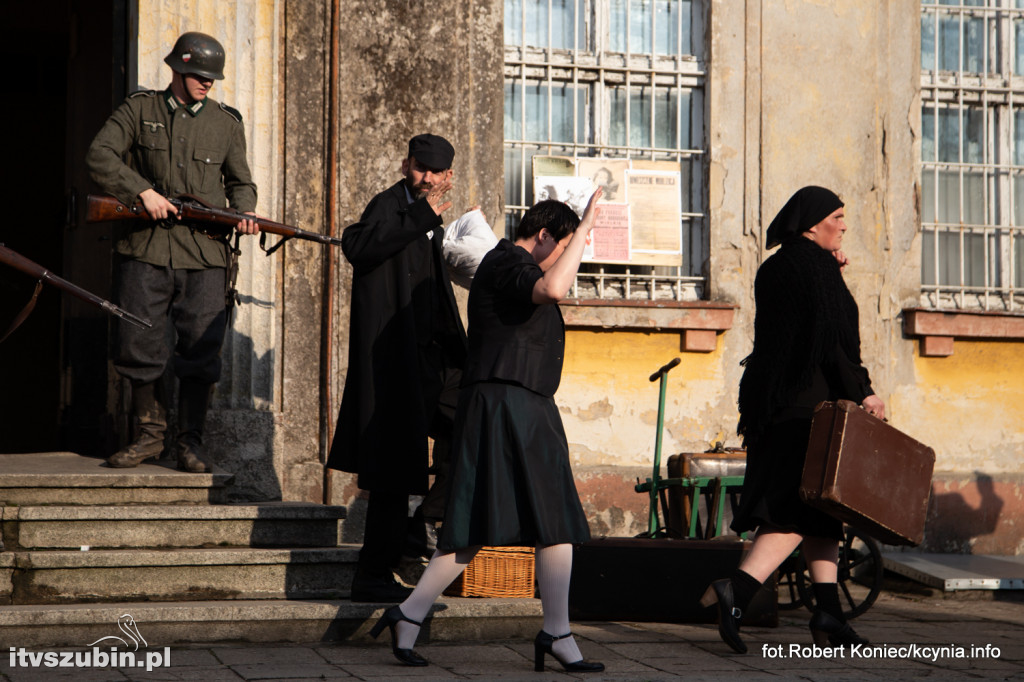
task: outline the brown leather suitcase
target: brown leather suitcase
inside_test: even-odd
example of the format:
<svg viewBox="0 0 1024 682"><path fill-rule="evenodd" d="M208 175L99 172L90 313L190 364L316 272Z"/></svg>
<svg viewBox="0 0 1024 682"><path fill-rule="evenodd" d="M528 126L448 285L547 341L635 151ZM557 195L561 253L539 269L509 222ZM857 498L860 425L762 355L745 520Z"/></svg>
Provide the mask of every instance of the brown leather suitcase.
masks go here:
<svg viewBox="0 0 1024 682"><path fill-rule="evenodd" d="M702 453L683 453L670 456L667 463L668 478L744 476L746 464L746 451L741 449L728 448L717 451L710 451ZM668 537L678 539L689 537L693 490L671 485L668 489L668 509L665 522ZM711 512L712 501L706 494L698 509L700 515L697 539L709 539L715 536L712 529L717 520ZM733 498L738 496L738 490L730 490L729 495L730 499L725 505L721 525L723 533L728 534L732 518Z"/></svg>
<svg viewBox="0 0 1024 682"><path fill-rule="evenodd" d="M816 407L809 438L800 490L801 498L807 503L888 544L917 545L922 541L935 457L933 449L921 443L881 420L872 416L851 401L841 400L834 402L823 402Z"/></svg>

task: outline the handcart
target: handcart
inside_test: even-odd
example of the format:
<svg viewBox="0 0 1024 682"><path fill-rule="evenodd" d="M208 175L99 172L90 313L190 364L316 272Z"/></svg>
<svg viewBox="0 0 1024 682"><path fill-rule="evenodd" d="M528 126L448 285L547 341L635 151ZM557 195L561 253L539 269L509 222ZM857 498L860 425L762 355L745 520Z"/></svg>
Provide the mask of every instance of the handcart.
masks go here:
<svg viewBox="0 0 1024 682"><path fill-rule="evenodd" d="M701 456L691 456L682 469L683 475L666 478L661 477L661 456L667 373L681 362L676 358L650 375L650 382L660 380L659 406L652 477L635 486L635 491L649 495L648 528L637 537L649 538L724 539L723 528L725 524L727 500L732 510L736 505L743 485L742 462L729 462L725 476L719 471L714 475L693 464L700 462ZM873 604L881 591L884 572L880 548L874 539L851 527L845 525L843 538L839 545L838 584L846 618L854 618L866 612ZM791 609L804 606L813 612L814 601L810 575L799 547L781 566L778 573L778 609ZM722 459L736 459L737 450L726 450L720 442L715 448L705 453L707 461L720 465ZM702 505L704 510L704 523L700 523ZM667 520L662 525L661 516Z"/></svg>

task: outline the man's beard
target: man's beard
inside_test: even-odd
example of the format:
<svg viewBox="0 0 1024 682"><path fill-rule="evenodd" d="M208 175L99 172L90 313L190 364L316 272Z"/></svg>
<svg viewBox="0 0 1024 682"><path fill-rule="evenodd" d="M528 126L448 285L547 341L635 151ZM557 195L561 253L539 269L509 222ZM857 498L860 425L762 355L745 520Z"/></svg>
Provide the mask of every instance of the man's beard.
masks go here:
<svg viewBox="0 0 1024 682"><path fill-rule="evenodd" d="M425 197L428 193L430 188L428 188L417 186L408 178L406 178L406 185L410 193L414 199L419 199Z"/></svg>

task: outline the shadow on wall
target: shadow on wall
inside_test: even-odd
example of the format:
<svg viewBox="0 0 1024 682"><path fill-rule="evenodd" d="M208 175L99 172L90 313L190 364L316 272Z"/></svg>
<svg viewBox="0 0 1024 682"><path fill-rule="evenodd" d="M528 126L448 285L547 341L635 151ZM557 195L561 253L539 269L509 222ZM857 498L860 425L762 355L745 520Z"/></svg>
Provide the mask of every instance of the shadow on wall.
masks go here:
<svg viewBox="0 0 1024 682"><path fill-rule="evenodd" d="M986 543L984 548L979 547L978 539L992 535L996 532L1004 507L1004 499L996 493L996 484L991 476L975 470L973 480L968 482L952 482L934 481L927 517L925 539L921 546L922 551L966 554L1007 553L996 551L994 543ZM949 492L939 492L944 489Z"/></svg>
<svg viewBox="0 0 1024 682"><path fill-rule="evenodd" d="M274 353L271 349L259 356L255 351L252 339L247 335L229 329L222 355L224 366L212 400L204 435L204 444L212 460L219 466L233 473L235 477L228 494L231 501L265 501L282 499L282 478L286 472L278 470L274 449L276 434L273 387Z"/></svg>

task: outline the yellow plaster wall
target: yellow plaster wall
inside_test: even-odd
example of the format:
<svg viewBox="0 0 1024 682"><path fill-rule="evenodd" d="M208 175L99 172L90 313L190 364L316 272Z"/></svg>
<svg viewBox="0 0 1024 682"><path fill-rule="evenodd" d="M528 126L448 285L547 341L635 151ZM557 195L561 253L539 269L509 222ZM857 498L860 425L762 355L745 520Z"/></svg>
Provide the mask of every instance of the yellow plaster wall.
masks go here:
<svg viewBox="0 0 1024 682"><path fill-rule="evenodd" d="M670 454L704 450L716 440L723 440L730 446L739 445L736 435L735 389L726 385L723 375L723 335L719 335L716 350L710 353L681 352L679 332L586 331L569 329L566 338L566 355L561 384L555 399L562 414L574 466L648 466L653 462L660 382L650 382L648 376L677 356L682 363L669 372L666 395L665 430L662 451L663 463Z"/></svg>
<svg viewBox="0 0 1024 682"><path fill-rule="evenodd" d="M936 449L936 471L976 471L988 474L1018 472L1024 459L1024 342L968 341L957 339L952 357L921 357L917 350L913 356L915 382L898 387L890 398L890 422Z"/></svg>

